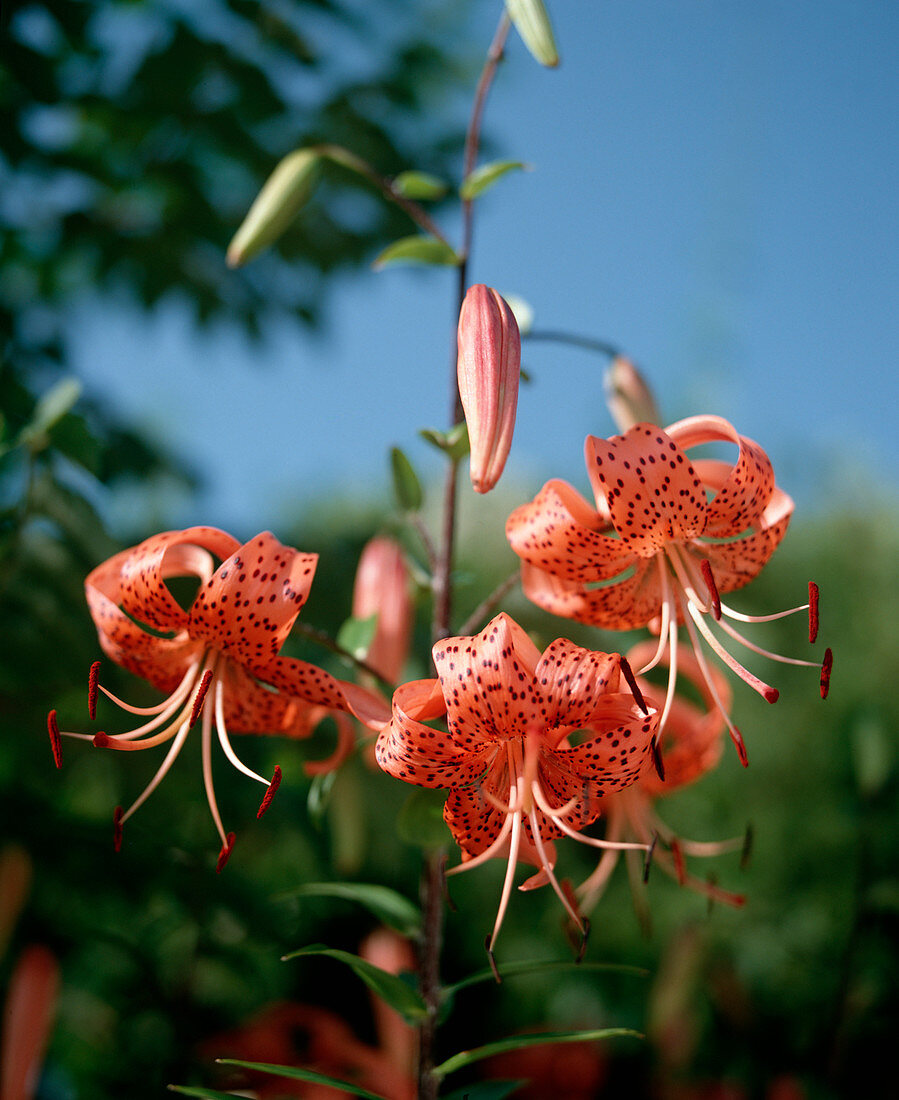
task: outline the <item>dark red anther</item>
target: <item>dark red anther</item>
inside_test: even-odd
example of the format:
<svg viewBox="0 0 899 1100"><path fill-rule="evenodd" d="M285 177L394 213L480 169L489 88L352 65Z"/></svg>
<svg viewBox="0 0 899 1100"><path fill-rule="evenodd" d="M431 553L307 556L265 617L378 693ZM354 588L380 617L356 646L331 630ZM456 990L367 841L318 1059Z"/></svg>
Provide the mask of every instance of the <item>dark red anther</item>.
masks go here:
<svg viewBox="0 0 899 1100"><path fill-rule="evenodd" d="M645 854L642 878L643 884L647 884L649 879L650 870L654 853L659 838L658 833L654 831L652 835L652 840Z"/></svg>
<svg viewBox="0 0 899 1100"><path fill-rule="evenodd" d="M769 703L773 704L777 702L779 698L779 690L769 685L765 685L762 694L764 699Z"/></svg>
<svg viewBox="0 0 899 1100"><path fill-rule="evenodd" d="M202 677L194 699L193 705L189 721L189 727L192 728L200 717L205 699L211 683L213 674L211 670L207 669L204 673Z"/></svg>
<svg viewBox="0 0 899 1100"><path fill-rule="evenodd" d="M648 708L635 676L629 664L624 656L620 656L620 669L626 680L633 696L637 704L644 714L648 714Z"/></svg>
<svg viewBox="0 0 899 1100"><path fill-rule="evenodd" d="M679 885L684 886L687 881L687 874L685 858L678 838L672 838L670 842L670 848L672 855L676 875Z"/></svg>
<svg viewBox="0 0 899 1100"><path fill-rule="evenodd" d="M731 725L730 730L731 737L737 751L741 763L744 767L748 767L748 756L744 741L739 729L735 726Z"/></svg>
<svg viewBox="0 0 899 1100"><path fill-rule="evenodd" d="M101 661L96 661L91 664L89 672L88 697L88 706L89 716L91 720L95 720L98 694L99 669L100 671Z"/></svg>
<svg viewBox="0 0 899 1100"><path fill-rule="evenodd" d="M216 867L216 873L221 873L227 862L230 856L234 846L236 835L233 831L227 834L226 841L221 850L218 857Z"/></svg>
<svg viewBox="0 0 899 1100"><path fill-rule="evenodd" d="M833 662L832 650L828 647L825 652L821 670L820 681L820 693L822 699L826 699L828 694Z"/></svg>
<svg viewBox="0 0 899 1100"><path fill-rule="evenodd" d="M654 766L660 781L665 782L665 770L660 746L658 740L653 740L651 747L651 752Z"/></svg>
<svg viewBox="0 0 899 1100"><path fill-rule="evenodd" d="M754 832L751 823L747 823L739 864L741 870L745 870L748 865L752 849L754 837Z"/></svg>
<svg viewBox="0 0 899 1100"><path fill-rule="evenodd" d="M114 812L113 818L114 834L114 851L119 852L121 848L123 833L123 810L122 806L116 806Z"/></svg>
<svg viewBox="0 0 899 1100"><path fill-rule="evenodd" d="M281 782L282 776L280 766L276 765L274 771L272 780L265 793L257 813L257 819L261 817L268 808Z"/></svg>
<svg viewBox="0 0 899 1100"><path fill-rule="evenodd" d="M61 768L62 758L61 738L57 718L57 711L54 709L48 713L47 722L48 731L55 764L57 768Z"/></svg>
<svg viewBox="0 0 899 1100"><path fill-rule="evenodd" d="M94 736L92 740L93 746L102 748L107 747L112 747L112 739L103 731L98 731Z"/></svg>
<svg viewBox="0 0 899 1100"><path fill-rule="evenodd" d="M809 594L809 642L814 643L818 635L819 623L819 589L815 582L810 581L808 586Z"/></svg>
<svg viewBox="0 0 899 1100"><path fill-rule="evenodd" d="M502 984L502 980L499 972L491 946L491 936L488 935L485 939L485 945L491 969L497 984Z"/></svg>
<svg viewBox="0 0 899 1100"><path fill-rule="evenodd" d="M716 621L721 619L721 601L713 575L709 561L703 557L700 564L701 573L706 584L712 604L712 608L713 616Z"/></svg>

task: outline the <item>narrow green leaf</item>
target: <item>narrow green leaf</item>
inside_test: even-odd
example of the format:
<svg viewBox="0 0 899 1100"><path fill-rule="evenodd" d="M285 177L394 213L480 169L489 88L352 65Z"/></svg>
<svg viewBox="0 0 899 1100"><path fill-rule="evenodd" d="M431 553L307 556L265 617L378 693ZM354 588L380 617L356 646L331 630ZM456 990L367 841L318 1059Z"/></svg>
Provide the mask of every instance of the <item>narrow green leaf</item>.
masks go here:
<svg viewBox="0 0 899 1100"><path fill-rule="evenodd" d="M620 973L646 978L650 971L641 968L624 964L579 962L572 960L534 962L524 961L506 964L498 968L502 979L534 974L563 970ZM495 975L492 969L485 969L442 989L444 996L449 997L468 987L487 982L495 982Z"/></svg>
<svg viewBox="0 0 899 1100"><path fill-rule="evenodd" d="M397 817L397 831L400 838L407 843L428 850L443 848L448 842L449 834L443 818L443 808L446 798L446 792L420 788L410 792Z"/></svg>
<svg viewBox="0 0 899 1100"><path fill-rule="evenodd" d="M426 173L410 170L401 173L394 178L393 187L402 196L409 199L427 201L439 199L448 192L448 184L437 177Z"/></svg>
<svg viewBox="0 0 899 1100"><path fill-rule="evenodd" d="M201 1086L197 1087L179 1086L170 1084L166 1087L169 1091L192 1097L199 1098L199 1100L235 1100L235 1096L239 1098L242 1094L231 1092L225 1092L206 1088Z"/></svg>
<svg viewBox="0 0 899 1100"><path fill-rule="evenodd" d="M312 780L307 798L307 809L314 824L319 825L327 809L338 773L335 769L334 771L316 774Z"/></svg>
<svg viewBox="0 0 899 1100"><path fill-rule="evenodd" d="M443 266L457 266L462 262L457 253L446 243L432 236L414 235L396 240L381 252L373 263L374 270L379 270L391 263L414 263Z"/></svg>
<svg viewBox="0 0 899 1100"><path fill-rule="evenodd" d="M395 495L400 508L406 511L415 512L421 508L423 500L423 494L418 477L411 463L403 451L397 447L392 447L390 455L392 476Z"/></svg>
<svg viewBox="0 0 899 1100"><path fill-rule="evenodd" d="M463 181L459 190L460 197L466 201L470 201L490 188L501 178L509 172L515 170L530 170L530 166L520 161L504 160L493 162L480 166L471 172Z"/></svg>
<svg viewBox="0 0 899 1100"><path fill-rule="evenodd" d="M383 1095L374 1093L341 1079L313 1071L290 1066L282 1066L265 1063L248 1062L226 1058L216 1059L219 1064L235 1066L290 1079L328 1085L345 1090L353 1095L373 1100L388 1100Z"/></svg>
<svg viewBox="0 0 899 1100"><path fill-rule="evenodd" d="M41 397L36 406L31 422L22 429L19 436L19 443L30 444L40 439L71 409L80 397L82 390L81 383L72 377L60 381Z"/></svg>
<svg viewBox="0 0 899 1100"><path fill-rule="evenodd" d="M416 1024L428 1015L427 1007L417 992L400 977L373 965L360 957L338 949L332 949L319 945L313 945L290 953L284 956L282 962L301 957L316 956L326 956L346 964L380 997L403 1016L408 1023Z"/></svg>
<svg viewBox="0 0 899 1100"><path fill-rule="evenodd" d="M421 913L417 907L396 891L378 884L337 882L333 883L307 883L279 895L279 898L294 897L336 897L355 902L364 906L381 921L408 937L416 936L421 926Z"/></svg>
<svg viewBox="0 0 899 1100"><path fill-rule="evenodd" d="M477 1061L505 1052L525 1047L555 1043L595 1041L621 1037L644 1038L642 1034L631 1029L623 1028L606 1028L594 1030L550 1032L515 1036L456 1054L434 1068L433 1072L438 1078L442 1078Z"/></svg>
<svg viewBox="0 0 899 1100"><path fill-rule="evenodd" d="M437 429L426 428L419 431L419 435L427 442L445 453L454 460L458 462L470 452L470 444L466 422L460 422L448 431L444 432Z"/></svg>
<svg viewBox="0 0 899 1100"><path fill-rule="evenodd" d="M348 618L340 627L335 641L340 647L360 660L364 659L370 646L377 628L378 614L374 614L365 618Z"/></svg>

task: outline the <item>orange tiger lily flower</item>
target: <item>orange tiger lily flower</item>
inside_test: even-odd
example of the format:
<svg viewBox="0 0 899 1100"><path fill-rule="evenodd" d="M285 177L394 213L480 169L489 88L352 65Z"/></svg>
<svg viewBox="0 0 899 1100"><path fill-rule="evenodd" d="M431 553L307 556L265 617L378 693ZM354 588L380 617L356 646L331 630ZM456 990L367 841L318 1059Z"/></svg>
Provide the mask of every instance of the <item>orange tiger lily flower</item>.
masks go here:
<svg viewBox="0 0 899 1100"><path fill-rule="evenodd" d="M677 835L657 814L654 804L658 799L694 782L717 766L723 751L724 721L716 701L728 709L731 699L730 689L724 676L715 669L708 670L714 692L694 655L685 651L678 654L681 673L695 687L702 702L702 707L677 694L671 704L664 732L660 735L661 769L644 773L634 785L605 799L602 811L607 819L606 838L614 842L625 840L653 846L654 861L680 883L731 905L741 906L745 899L740 895L722 890L688 874L685 856L710 857L746 846L746 837L714 842L688 840ZM609 848L601 857L595 871L578 889L582 911L589 913L601 896L618 860L619 849ZM647 702L661 710L666 705L666 691L638 677L640 690ZM627 653L628 662L638 667L652 656L656 647L653 641L639 643ZM662 842L664 850L656 848L656 839Z"/></svg>
<svg viewBox="0 0 899 1100"><path fill-rule="evenodd" d="M719 595L744 587L759 573L784 537L794 502L775 485L773 468L764 450L719 416L687 417L665 429L643 422L610 439L587 437L584 454L596 504L592 507L567 482L549 481L534 501L514 511L507 522L507 538L522 561L522 584L527 597L548 611L598 627L622 630L650 626L659 633L659 650L643 671L659 663L666 651L676 655L679 626L684 625L701 668L707 669L700 636L719 658L768 701L775 702L778 691L752 674L724 646L707 621L710 614L725 634L747 648L773 660L814 667L819 664L768 652L744 637L731 622L763 622L808 610L810 642L815 640L818 627L818 589L810 583L808 604L765 616L748 616L724 604ZM693 446L720 441L736 444L740 452L733 464L709 458L689 460L685 452ZM742 739L723 706L719 706L744 764L746 757ZM821 666L821 695L826 696L833 656L828 648ZM668 700L673 699L678 664L671 658ZM705 681L713 690L715 681L704 672Z"/></svg>
<svg viewBox="0 0 899 1100"><path fill-rule="evenodd" d="M478 636L447 638L432 648L438 678L403 684L393 695L393 719L380 734L376 748L378 764L390 775L419 786L450 789L443 816L463 853L463 864L448 873L474 868L492 857L507 854L508 864L497 917L488 948L492 950L509 900L517 861L524 858L541 869L523 888L549 882L578 927L585 930L580 917L554 875L553 838L566 835L603 848L606 842L582 836L580 831L599 816L602 797L636 782L651 759L651 747L658 727L658 711L645 707L637 689L625 690L620 677L633 680L628 664L619 655L589 651L559 638L541 654L522 628L505 614L497 615ZM424 724L445 717L448 733Z"/></svg>
<svg viewBox="0 0 899 1100"><path fill-rule="evenodd" d="M227 533L208 526L158 534L116 555L92 571L85 581L86 598L106 656L168 695L162 703L144 708L129 705L98 683L99 661L91 666L88 703L91 718L95 717L98 691L127 712L148 718L133 729L119 734L62 734L118 750L141 750L169 743L168 753L152 781L127 811L115 810L115 847L120 847L122 825L152 793L176 759L193 725L201 723L203 777L208 802L222 845L217 870L221 870L231 851L235 837L223 828L213 788L211 753L213 729L229 762L241 772L267 787L257 816L266 810L282 777L278 766L271 781L241 763L231 744L230 734L250 733L305 737L325 715L349 711L373 729L380 729L390 716L385 703L372 692L339 680L312 664L278 655L309 593L318 558L283 545L267 531L243 545ZM189 608L181 607L166 582L175 577L195 579L199 585ZM61 764L60 735L54 710L47 721L57 765ZM347 719L340 738L345 741L350 724Z"/></svg>

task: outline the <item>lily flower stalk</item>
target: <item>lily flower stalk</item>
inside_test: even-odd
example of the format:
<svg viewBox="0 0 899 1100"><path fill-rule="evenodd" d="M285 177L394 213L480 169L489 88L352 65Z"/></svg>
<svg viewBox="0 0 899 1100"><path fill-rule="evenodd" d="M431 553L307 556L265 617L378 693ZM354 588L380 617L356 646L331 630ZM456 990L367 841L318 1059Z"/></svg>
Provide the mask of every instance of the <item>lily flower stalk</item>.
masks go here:
<svg viewBox="0 0 899 1100"><path fill-rule="evenodd" d="M582 835L582 830L600 816L603 797L632 785L652 762L651 746L658 730L658 711L644 704L626 661L617 654L590 651L558 638L542 654L519 625L501 612L477 636L448 638L435 644L432 653L438 677L404 684L393 695L393 718L378 738L376 754L381 769L406 782L430 788L449 788L443 817L462 851L463 862L447 874L470 870L497 856L507 858L507 871L488 949L491 953L507 908L519 859L539 869L520 889L550 884L582 935L587 929L568 893L556 878L554 839L564 836L604 849L610 842ZM644 843L622 843L616 847L647 849ZM427 724L445 718L446 732Z"/></svg>
<svg viewBox="0 0 899 1100"><path fill-rule="evenodd" d="M163 762L143 792L127 810L117 806L114 817L114 845L120 849L123 825L154 791L174 763L193 727L200 724L203 780L210 811L222 844L216 870L222 870L233 848L234 834L224 830L213 787L212 750L214 735L227 759L238 771L266 787L257 816L266 811L282 778L279 766L270 779L258 774L238 759L230 736L249 733L305 738L325 716L349 712L374 729L380 729L389 716L385 703L371 691L339 680L312 664L278 655L306 599L315 574L318 557L283 545L269 532L263 532L245 544L210 526L159 534L111 558L91 572L85 582L86 597L103 652L117 664L143 678L167 696L162 702L148 707L134 706L117 697L99 681L100 661L91 666L88 689L88 715L95 720L99 694L141 720L127 732L86 734L59 730L55 710L49 714L48 727L57 767L61 762L61 736L90 741L97 747L131 752L169 745ZM181 606L167 583L175 578L191 578L198 587L188 607Z"/></svg>
<svg viewBox="0 0 899 1100"><path fill-rule="evenodd" d="M721 595L744 587L758 575L784 537L793 509L793 500L775 485L774 470L764 450L722 418L708 415L686 418L665 429L644 422L606 440L588 435L584 451L595 503L590 505L566 481L550 480L534 500L511 513L505 530L513 550L522 559L523 592L536 604L555 614L605 629L624 630L648 627L659 637L656 652L638 673L647 672L668 656L669 682L660 726L663 730L675 694L679 632L685 631L710 693L719 694L707 660L706 648L770 703L778 699L778 690L749 671L726 647L725 639L770 660L820 669L821 698L826 697L833 657L829 648L820 662L785 656L761 648L733 624L755 624L808 611L809 641L815 642L818 630L818 588L810 582L808 602L787 610L764 615L748 615L722 602ZM716 441L738 446L736 462L687 457L687 449ZM748 763L744 742L720 697L715 704L726 723L743 764Z"/></svg>
<svg viewBox="0 0 899 1100"><path fill-rule="evenodd" d="M470 474L473 487L477 493L486 493L495 486L502 472L510 450L515 423L520 375L521 350L519 329L511 308L496 291L482 284L470 286L465 296L459 317L457 373L459 392L468 427L470 446Z"/></svg>

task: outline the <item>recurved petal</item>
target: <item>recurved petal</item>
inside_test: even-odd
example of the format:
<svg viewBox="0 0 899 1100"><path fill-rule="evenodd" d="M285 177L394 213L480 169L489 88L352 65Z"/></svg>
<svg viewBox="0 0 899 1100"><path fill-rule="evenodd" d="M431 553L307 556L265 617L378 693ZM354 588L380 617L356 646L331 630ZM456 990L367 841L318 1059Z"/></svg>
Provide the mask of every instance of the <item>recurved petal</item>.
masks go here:
<svg viewBox="0 0 899 1100"><path fill-rule="evenodd" d="M708 558L718 591L723 593L733 591L746 585L758 575L780 543L787 529L794 506L792 499L776 488L767 508L758 522L759 529L753 533L722 543L701 543L702 553Z"/></svg>
<svg viewBox="0 0 899 1100"><path fill-rule="evenodd" d="M85 591L90 612L96 626L100 643L105 654L117 664L149 682L161 691L168 694L176 688L185 674L192 660L200 656L203 647L184 631L170 639L150 634L126 615L107 595L92 583L87 583Z"/></svg>
<svg viewBox="0 0 899 1100"><path fill-rule="evenodd" d="M478 636L448 638L434 645L432 653L446 704L449 728L455 745L466 751L480 751L486 739L524 733L539 721L541 701L534 684L534 672L540 657L539 651L521 627L502 612L491 620Z"/></svg>
<svg viewBox="0 0 899 1100"><path fill-rule="evenodd" d="M598 513L565 481L554 480L547 483L533 501L516 509L507 520L506 535L514 552L525 562L570 581L586 583L608 579L623 571L636 560L636 554L620 539L601 533L605 523Z"/></svg>
<svg viewBox="0 0 899 1100"><path fill-rule="evenodd" d="M250 667L264 665L278 653L309 593L318 559L317 554L304 554L282 544L269 532L263 532L230 554L198 592L190 612L189 628L192 635Z"/></svg>
<svg viewBox="0 0 899 1100"><path fill-rule="evenodd" d="M599 797L622 790L636 781L651 760L651 744L658 728L660 713L652 707L647 715L641 711L630 694L604 694L595 710L590 727L593 736L573 748L559 748L545 753L546 759L568 775L575 784L591 781L593 795Z"/></svg>
<svg viewBox="0 0 899 1100"><path fill-rule="evenodd" d="M597 501L605 501L616 529L629 550L643 557L653 556L670 541L695 538L704 532L707 515L706 495L701 480L680 447L660 427L642 422L621 435L605 439L588 436L584 447L588 473Z"/></svg>
<svg viewBox="0 0 899 1100"><path fill-rule="evenodd" d="M106 566L115 563L116 575L101 566L88 576L86 583L101 587L114 602L121 604L128 613L139 621L161 631L176 631L184 629L188 623L188 613L181 608L165 583L166 577L193 576L207 581L213 566L211 554L223 559L238 546L237 539L213 527L198 526L179 531L166 532L149 538L131 550L114 557Z"/></svg>
<svg viewBox="0 0 899 1100"><path fill-rule="evenodd" d="M456 842L463 852L464 857L471 858L484 852L498 837L506 818L505 814L486 798L481 783L474 787L452 790L447 798L444 809L444 819Z"/></svg>
<svg viewBox="0 0 899 1100"><path fill-rule="evenodd" d="M544 697L546 728L561 727L579 728L588 725L601 699L606 693L618 691L619 683L620 655L588 650L565 639L557 639L544 651L535 673L535 680Z"/></svg>
<svg viewBox="0 0 899 1100"><path fill-rule="evenodd" d="M226 727L230 733L276 735L298 738L306 738L326 712L323 708L285 691L274 690L258 681L241 666L232 661L225 661L219 674L223 683L223 707Z"/></svg>
<svg viewBox="0 0 899 1100"><path fill-rule="evenodd" d="M710 460L698 461L695 467L703 481L718 492L708 505L708 521L704 534L711 537L724 537L738 534L755 525L767 507L775 488L774 470L766 453L755 441L739 434L729 422L720 417L708 415L692 417L680 421L668 428L669 435L683 448L715 441L733 442L740 448L736 463L730 464ZM727 476L722 478L723 468L727 470Z"/></svg>
<svg viewBox="0 0 899 1100"><path fill-rule="evenodd" d="M523 562L521 573L524 594L537 605L554 614L590 625L616 630L635 629L645 626L660 613L662 594L657 564L654 559L638 558L634 572L622 579L594 588L562 580Z"/></svg>
<svg viewBox="0 0 899 1100"><path fill-rule="evenodd" d="M495 745L481 740L473 749L461 749L444 731L425 725L423 720L435 719L446 712L438 680L419 680L402 685L394 694L391 721L381 732L376 745L376 758L380 767L396 778L418 785L433 788L467 786L477 781L486 771L490 760L497 750Z"/></svg>
<svg viewBox="0 0 899 1100"><path fill-rule="evenodd" d="M337 679L326 671L312 664L294 658L276 657L263 666L247 665L248 671L264 684L268 684L287 695L307 703L325 707L330 710L346 711L353 714L370 729L380 731L390 719L390 709L385 701L375 692L351 683Z"/></svg>

